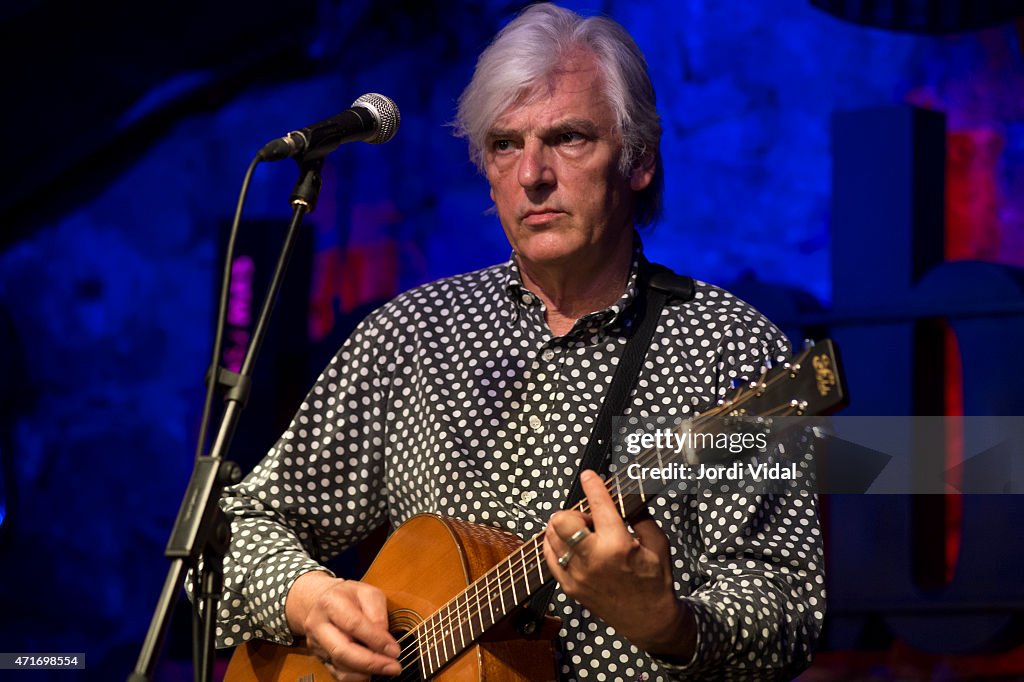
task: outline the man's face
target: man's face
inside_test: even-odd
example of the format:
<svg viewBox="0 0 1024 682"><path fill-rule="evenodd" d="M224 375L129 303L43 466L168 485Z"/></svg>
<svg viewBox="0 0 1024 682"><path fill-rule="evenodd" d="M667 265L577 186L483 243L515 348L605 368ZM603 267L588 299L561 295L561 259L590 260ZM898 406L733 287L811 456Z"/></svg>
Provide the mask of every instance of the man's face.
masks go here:
<svg viewBox="0 0 1024 682"><path fill-rule="evenodd" d="M609 257L616 248L631 244L633 194L650 184L654 171L653 162L641 163L626 178L617 170L622 148L613 111L603 96L603 80L591 55L583 53L565 62L555 74L538 85L540 95L528 104L515 104L505 111L490 129L486 142L485 167L494 203L507 237L523 265L541 267L596 264Z"/></svg>

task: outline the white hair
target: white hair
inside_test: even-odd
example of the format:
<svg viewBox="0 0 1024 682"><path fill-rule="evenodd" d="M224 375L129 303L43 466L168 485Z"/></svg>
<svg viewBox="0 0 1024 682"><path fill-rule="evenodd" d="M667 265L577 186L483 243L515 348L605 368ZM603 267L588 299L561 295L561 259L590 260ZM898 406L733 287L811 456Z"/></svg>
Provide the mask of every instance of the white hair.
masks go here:
<svg viewBox="0 0 1024 682"><path fill-rule="evenodd" d="M583 50L594 56L603 81L604 93L614 113L623 148L618 170L627 176L637 164L654 157L655 175L649 186L636 195L633 220L638 225L652 224L660 214L663 179L659 146L661 131L654 90L644 57L629 34L618 23L603 17L582 17L566 9L547 3L529 6L500 31L478 60L473 78L460 97L454 126L457 135L468 139L472 161L483 171L486 136L496 120L511 106L535 94L536 86L554 72L578 51Z"/></svg>

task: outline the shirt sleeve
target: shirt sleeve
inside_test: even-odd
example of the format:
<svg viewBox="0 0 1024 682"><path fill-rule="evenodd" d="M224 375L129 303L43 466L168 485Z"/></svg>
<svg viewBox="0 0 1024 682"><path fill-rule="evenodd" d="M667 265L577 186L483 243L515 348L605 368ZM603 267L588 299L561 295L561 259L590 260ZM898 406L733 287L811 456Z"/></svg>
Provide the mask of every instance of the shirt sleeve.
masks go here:
<svg viewBox="0 0 1024 682"><path fill-rule="evenodd" d="M682 536L672 539L677 548L688 541L697 547L697 588L682 597L696 618L698 637L694 656L685 666L659 660L657 665L676 679L789 680L809 665L822 627L825 609L823 555L816 497L807 485L794 490L780 494L717 493L703 489L690 503L690 517ZM741 328L723 346L720 376L725 380L755 377L766 357L777 363L788 358L788 346L783 335L770 325L760 342L747 343L742 366L733 361L728 350L751 336ZM810 461L809 443L798 434L783 440L783 446L800 447L800 457Z"/></svg>
<svg viewBox="0 0 1024 682"><path fill-rule="evenodd" d="M294 580L308 571L325 570L321 564L362 539L386 520L387 496L384 487L384 444L389 362L379 356L381 334L387 334L387 324L375 313L360 325L316 381L288 428L267 455L241 483L227 489L220 503L231 523L232 538L224 569L224 591L218 610L217 646L231 647L254 638L289 644L294 640L285 618L285 599Z"/></svg>
<svg viewBox="0 0 1024 682"><path fill-rule="evenodd" d="M700 574L708 581L684 598L694 614L699 635L695 655L685 667L658 662L679 679L790 679L809 665L825 611L820 535L810 533L817 530L815 497L796 493L779 496L704 500L699 503L702 527L706 541ZM741 514L746 533L718 538L719 518L734 518ZM801 538L810 534L814 540L787 538L788 533Z"/></svg>

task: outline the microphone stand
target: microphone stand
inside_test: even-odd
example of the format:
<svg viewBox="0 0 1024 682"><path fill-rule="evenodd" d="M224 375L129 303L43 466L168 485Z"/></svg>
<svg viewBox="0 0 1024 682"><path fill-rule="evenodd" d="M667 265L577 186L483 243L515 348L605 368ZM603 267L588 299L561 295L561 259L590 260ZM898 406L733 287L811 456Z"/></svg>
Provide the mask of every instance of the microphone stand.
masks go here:
<svg viewBox="0 0 1024 682"><path fill-rule="evenodd" d="M174 604L183 586L186 570L198 567L198 558L202 557L193 604L195 682L211 682L213 672L215 628L217 605L223 589L223 561L230 539L230 525L218 504L223 488L242 479L238 464L224 459L242 411L250 393L253 366L265 336L270 316L279 293L303 217L314 209L321 186L322 157L313 160L299 159L300 176L289 199L293 207L293 216L240 371L236 374L218 366L217 383L226 388L225 406L220 425L208 456L198 457L165 552L171 565L133 673L128 678L128 682L150 682L165 638Z"/></svg>

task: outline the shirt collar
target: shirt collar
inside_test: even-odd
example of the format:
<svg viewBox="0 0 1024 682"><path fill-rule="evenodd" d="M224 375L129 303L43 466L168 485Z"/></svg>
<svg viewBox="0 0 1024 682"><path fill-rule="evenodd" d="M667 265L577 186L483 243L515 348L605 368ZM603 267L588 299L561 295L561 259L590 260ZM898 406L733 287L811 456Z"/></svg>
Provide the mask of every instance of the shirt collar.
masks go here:
<svg viewBox="0 0 1024 682"><path fill-rule="evenodd" d="M633 251L629 275L623 292L619 299L606 308L588 314L580 319L603 329L607 329L621 322L637 296L638 290L638 275L641 263L645 262L642 242L638 233L634 232ZM522 314L527 307L544 305L539 297L524 286L514 251L506 265L504 290L514 315Z"/></svg>

